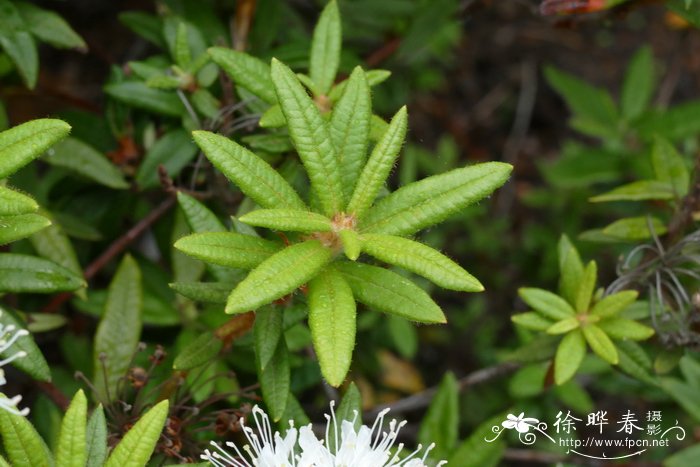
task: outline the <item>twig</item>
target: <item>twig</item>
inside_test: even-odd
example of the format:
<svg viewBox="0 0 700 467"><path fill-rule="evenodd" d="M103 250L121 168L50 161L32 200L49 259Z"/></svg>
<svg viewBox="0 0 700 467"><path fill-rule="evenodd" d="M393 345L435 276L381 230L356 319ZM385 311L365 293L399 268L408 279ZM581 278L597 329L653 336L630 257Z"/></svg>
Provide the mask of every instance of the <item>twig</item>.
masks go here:
<svg viewBox="0 0 700 467"><path fill-rule="evenodd" d="M60 409L64 412L66 411L70 403L69 398L63 394L61 390L51 382L37 382L37 385L42 392Z"/></svg>

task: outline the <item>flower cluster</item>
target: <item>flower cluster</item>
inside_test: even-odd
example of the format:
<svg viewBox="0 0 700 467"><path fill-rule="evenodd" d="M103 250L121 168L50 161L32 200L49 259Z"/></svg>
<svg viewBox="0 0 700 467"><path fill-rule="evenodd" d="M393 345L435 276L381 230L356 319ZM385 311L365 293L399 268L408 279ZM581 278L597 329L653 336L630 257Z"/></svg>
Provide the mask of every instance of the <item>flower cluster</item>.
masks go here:
<svg viewBox="0 0 700 467"><path fill-rule="evenodd" d="M379 414L371 428L364 425L360 427L359 431L355 431L356 412L354 421L342 420L339 428L335 415L333 402L331 402L331 415L326 415L327 421L325 439L318 439L314 433L310 424L297 430L291 420L289 429L283 437L278 431L273 433L268 415L256 405L252 410L259 437L251 427L243 426L243 431L249 443L243 449L246 457L232 441L225 444L235 452L235 456L225 450L212 441L215 450L211 451L207 449L200 457L217 467L387 467L426 467L426 458L434 444L426 449L422 457L418 457L421 450L421 446L404 458L399 458L404 445L399 443L393 455L391 452L399 432L406 422L397 423L395 419L388 423L388 432L383 431L384 425L384 418L389 409L384 410ZM442 460L437 467L447 463ZM332 439L335 447L329 446Z"/></svg>
<svg viewBox="0 0 700 467"><path fill-rule="evenodd" d="M27 330L21 329L17 330L14 325L6 326L0 323L0 355L5 354L19 338L29 334ZM8 399L3 393L0 393L0 408L17 415L26 416L29 412L28 407L20 410L17 407L22 397L18 395ZM7 383L2 367L19 358L25 357L27 352L19 351L0 361L0 387ZM2 310L0 310L0 315L2 314Z"/></svg>

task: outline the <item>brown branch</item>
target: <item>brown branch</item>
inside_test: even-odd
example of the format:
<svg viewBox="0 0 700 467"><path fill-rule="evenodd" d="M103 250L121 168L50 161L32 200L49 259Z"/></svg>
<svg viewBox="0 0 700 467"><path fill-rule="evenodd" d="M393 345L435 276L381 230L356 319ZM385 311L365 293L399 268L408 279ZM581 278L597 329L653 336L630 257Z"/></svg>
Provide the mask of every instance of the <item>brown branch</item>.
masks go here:
<svg viewBox="0 0 700 467"><path fill-rule="evenodd" d="M69 397L63 394L61 390L51 382L37 382L39 389L60 409L64 412L66 411L70 403Z"/></svg>

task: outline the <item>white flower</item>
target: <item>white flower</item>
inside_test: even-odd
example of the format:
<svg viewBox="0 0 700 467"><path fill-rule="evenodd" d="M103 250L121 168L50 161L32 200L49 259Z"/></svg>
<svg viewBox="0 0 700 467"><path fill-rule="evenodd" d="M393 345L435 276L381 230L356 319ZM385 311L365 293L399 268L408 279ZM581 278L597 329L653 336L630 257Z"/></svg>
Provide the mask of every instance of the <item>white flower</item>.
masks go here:
<svg viewBox="0 0 700 467"><path fill-rule="evenodd" d="M278 431L273 433L268 416L256 405L253 409L253 416L259 433L259 437L252 428L243 425L243 431L249 443L242 449L247 455L246 457L232 441L225 444L234 450L236 457L212 441L215 450L211 451L207 449L200 457L217 467L411 467L428 467L425 463L427 456L434 444L427 448L422 457L418 457L422 445L402 460L399 455L404 445L399 443L394 454L390 451L395 443L399 432L406 422L397 423L395 419L388 424L389 432L383 431L384 417L390 409L386 409L379 414L371 428L363 425L357 432L354 427L357 412L353 421L343 420L339 431L333 402L330 403L331 415L326 415L327 421L325 439L319 440L314 433L310 424L297 430L291 420L289 429L283 437ZM333 438L335 449L329 449L329 443ZM446 461L440 461L436 467L446 464Z"/></svg>
<svg viewBox="0 0 700 467"><path fill-rule="evenodd" d="M502 426L507 429L511 429L515 428L519 433L527 433L533 424L539 423L539 420L534 418L524 418L524 412L515 417L512 413L507 415L507 420L502 422Z"/></svg>
<svg viewBox="0 0 700 467"><path fill-rule="evenodd" d="M15 325L6 326L0 323L0 354L4 354L20 337L30 334L25 329L15 330ZM21 400L20 394L11 398L7 398L3 393L0 393L0 408L17 415L26 416L29 412L28 407L20 410L16 407ZM7 381L2 367L11 362L19 358L26 356L26 352L19 351L14 354L0 361L0 386L5 385ZM0 310L0 315L2 315L2 310Z"/></svg>

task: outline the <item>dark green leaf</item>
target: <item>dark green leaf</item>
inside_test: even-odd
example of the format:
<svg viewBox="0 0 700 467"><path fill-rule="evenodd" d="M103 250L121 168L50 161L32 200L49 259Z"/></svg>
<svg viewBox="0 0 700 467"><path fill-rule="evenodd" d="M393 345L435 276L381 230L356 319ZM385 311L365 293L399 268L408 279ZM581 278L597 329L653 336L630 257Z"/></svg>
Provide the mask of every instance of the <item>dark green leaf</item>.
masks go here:
<svg viewBox="0 0 700 467"><path fill-rule="evenodd" d="M23 2L16 2L15 4L23 18L31 33L42 41L60 48L71 48L87 51L87 46L83 39L76 33L64 19L57 14L51 11L43 9L29 3Z"/></svg>
<svg viewBox="0 0 700 467"><path fill-rule="evenodd" d="M0 356L3 359L8 358L19 352L25 352L26 355L13 361L12 365L28 374L33 378L39 381L51 381L51 375L49 366L31 334L27 334L18 338L14 345L7 349ZM8 311L0 307L0 324L4 327L13 326L17 329L25 329L25 324L14 316Z"/></svg>
<svg viewBox="0 0 700 467"><path fill-rule="evenodd" d="M25 292L44 293L50 293L62 291L72 291L86 286L84 279L65 268L45 259L24 255L5 253L0 255L0 292L10 292L21 293Z"/></svg>
<svg viewBox="0 0 700 467"><path fill-rule="evenodd" d="M422 421L418 435L418 440L425 446L435 443L435 448L430 454L433 459L444 459L453 450L457 442L459 421L459 407L458 402L459 390L457 381L453 373L447 372L443 378L425 416Z"/></svg>
<svg viewBox="0 0 700 467"><path fill-rule="evenodd" d="M100 403L94 410L88 421L86 430L87 448L87 459L85 467L102 467L107 455L107 426L103 408Z"/></svg>
<svg viewBox="0 0 700 467"><path fill-rule="evenodd" d="M211 361L219 352L223 346L223 342L214 335L213 332L205 332L198 337L186 346L175 358L173 365L173 370L190 370Z"/></svg>
<svg viewBox="0 0 700 467"><path fill-rule="evenodd" d="M145 83L138 81L126 81L106 85L104 89L105 93L119 101L137 108L168 116L178 117L186 113L185 107L177 94L149 87Z"/></svg>
<svg viewBox="0 0 700 467"><path fill-rule="evenodd" d="M275 422L279 421L285 412L290 393L290 371L288 351L283 335L279 340L275 351L264 370L259 367L259 379L262 391L263 398L268 408L269 414Z"/></svg>
<svg viewBox="0 0 700 467"><path fill-rule="evenodd" d="M283 318L283 314L282 310L270 306L263 307L256 312L254 331L256 355L258 360L258 365L261 370L265 370L268 364L274 355L284 330Z"/></svg>
<svg viewBox="0 0 700 467"><path fill-rule="evenodd" d="M170 177L176 176L180 171L184 167L194 158L197 153L197 146L193 143L189 134L184 129L176 129L166 134L153 145L150 147L143 160L136 175L136 180L141 188L150 188L158 185L159 181L158 167L162 165Z"/></svg>
<svg viewBox="0 0 700 467"><path fill-rule="evenodd" d="M650 47L646 46L639 49L632 58L626 73L620 102L622 115L628 120L633 120L644 112L649 106L655 87L655 72L652 51Z"/></svg>

